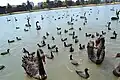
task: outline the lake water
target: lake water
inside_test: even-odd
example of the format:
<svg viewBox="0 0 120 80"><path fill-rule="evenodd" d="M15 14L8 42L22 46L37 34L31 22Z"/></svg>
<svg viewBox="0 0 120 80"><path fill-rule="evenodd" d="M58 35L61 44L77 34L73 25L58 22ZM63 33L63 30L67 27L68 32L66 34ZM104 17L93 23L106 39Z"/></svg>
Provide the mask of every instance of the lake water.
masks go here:
<svg viewBox="0 0 120 80"><path fill-rule="evenodd" d="M120 5L108 5L104 6L100 6L76 8L65 9L48 11L44 11L29 13L12 15L0 17L0 24L1 22L0 29L0 52L4 52L5 50L9 48L10 50L10 55L2 56L0 56L0 64L2 64L6 66L6 68L2 71L0 71L0 80L34 80L27 77L22 67L21 66L21 58L23 54L22 52L22 48L24 47L31 52L35 51L39 48L36 44L41 42L42 38L42 36L47 32L51 33L49 34L51 35L47 38L46 42L50 44L55 44L57 45L59 49L59 53L55 55L55 59L53 60L47 60L47 64L45 66L48 76L47 80L84 80L84 79L80 77L75 73L75 69L84 70L86 67L89 68L90 79L89 77L88 80L120 80L120 78L115 77L112 73L112 70L117 66L120 61L120 59L116 59L115 57L116 53L120 52L120 22L116 21L112 21L111 26L112 30L110 31L109 32L105 26L109 21L111 21L111 16L115 16L115 11L110 11L111 8L114 7L116 11L116 9L120 9ZM72 15L74 19L78 19L78 21L73 21L74 23L73 27L75 28L76 35L78 35L79 41L79 43L83 44L87 44L87 42L92 38L86 38L85 35L86 32L95 34L95 32L97 32L101 33L102 30L108 32L105 36L106 42L106 56L104 62L99 66L93 63L88 59L86 50L87 49L79 51L79 44L75 44L74 42L68 34L64 34L64 29L68 29L72 26L69 26L67 23L70 19ZM69 54L70 56L69 48L65 48L64 49L63 44L60 40L62 36L63 38L67 37L68 38L67 42L69 43L73 43L75 51L73 54L73 58L79 62L80 66L76 67L71 64L69 60ZM27 23L26 16L27 16L31 17L30 22L32 26L29 30L28 32L24 32L25 24ZM79 18L85 13L83 12L87 12L86 16L89 22L85 25L83 25L84 20ZM7 41L9 38L10 40L15 39L16 36L20 37L23 39L20 41L15 41L14 43L8 44ZM118 33L118 36L116 40L110 40L110 36L111 37L114 30ZM35 23L37 20L40 21L40 24L42 28L40 31L36 31L36 28ZM62 29L62 34L61 36L57 35L56 27L61 27ZM45 48L42 48L47 55L51 52L46 48L48 47L43 47ZM58 17L62 17L64 15L70 15L70 16L59 19L58 18ZM54 36L56 40L54 42L51 40L51 36ZM15 16L18 20L19 21L15 22L14 18ZM41 15L43 15L44 19L45 20L41 20ZM7 22L6 18L11 19L11 21ZM17 30L16 30L17 25L21 29ZM81 27L83 31L79 31L79 27ZM80 15L77 18L76 15ZM98 11L99 9L99 13L98 15ZM56 21L53 19L57 19ZM90 14L90 15L87 14L91 13ZM54 18L51 17L54 16ZM98 20L95 19L98 18ZM92 9L91 11L89 10Z"/></svg>

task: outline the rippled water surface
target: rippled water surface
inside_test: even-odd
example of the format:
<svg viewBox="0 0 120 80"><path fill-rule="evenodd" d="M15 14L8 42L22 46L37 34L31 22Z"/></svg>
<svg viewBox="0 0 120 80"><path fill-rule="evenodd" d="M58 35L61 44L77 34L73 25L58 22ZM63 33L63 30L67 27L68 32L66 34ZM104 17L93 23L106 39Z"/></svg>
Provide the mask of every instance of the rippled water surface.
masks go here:
<svg viewBox="0 0 120 80"><path fill-rule="evenodd" d="M116 53L120 52L120 22L118 21L112 21L111 28L113 29L109 32L105 26L109 20L110 21L111 21L111 17L115 15L115 11L111 11L109 10L113 7L116 9L120 9L120 5L109 5L104 6L89 7L77 8L63 9L59 10L45 11L29 13L13 15L0 17L0 24L1 22L0 29L0 52L4 52L5 50L9 48L10 50L10 55L2 56L0 56L0 64L2 64L6 66L6 68L2 71L0 71L0 80L34 80L25 76L24 70L21 66L22 48L24 47L30 51L30 52L35 51L38 47L36 44L41 42L43 34L44 36L46 31L50 33L50 35L46 41L47 43L52 44L56 44L59 48L59 53L55 55L55 59L53 60L47 60L47 64L45 66L48 76L48 80L84 80L84 79L80 77L75 73L75 69L84 70L85 67L89 68L89 70L90 78L87 80L120 80L113 75L112 71L116 65L117 66L120 61L120 59L116 59L114 58L116 54ZM104 62L99 66L98 66L93 63L88 59L86 49L81 51L78 49L79 45L74 43L70 36L67 34L62 33L62 35L61 36L57 35L56 27L61 27L63 33L64 29L69 29L70 27L67 23L70 19L72 15L74 17L73 18L79 20L77 21L73 21L74 23L73 27L75 28L76 35L78 35L79 41L79 43L86 44L90 39L91 38L86 38L85 35L86 32L95 34L95 32L99 32L99 34L102 30L108 32L105 36L106 42L106 56ZM62 42L60 41L61 37L66 37L68 38L67 42L69 43L73 43L75 50L74 54L73 52L73 56L78 62L79 60L80 66L76 67L71 64L69 60L69 48L64 48ZM32 26L29 30L28 32L24 32L25 24L27 23L26 16L27 16L31 17L30 22ZM83 25L84 20L79 18L85 13L83 12L87 12L88 23L85 25ZM10 40L15 39L16 36L20 37L23 39L20 41L15 41L14 43L10 44L6 43L9 38ZM118 36L116 40L110 40L110 36L112 36L112 32L115 30L118 34ZM35 23L38 19L42 28L40 31L36 31ZM43 48L42 48L47 55L51 52L47 49L47 47ZM66 17L59 19L58 18L58 17L62 17L63 15L67 15L69 14L70 16L66 18ZM51 40L51 36L53 36L57 39L54 41ZM18 20L17 22L13 21L15 16ZM8 22L7 22L6 18L12 19L10 20L12 21ZM79 27L81 27L83 31L78 31ZM41 15L43 15L44 19L45 20L41 20ZM21 29L17 30L16 30L17 25ZM77 18L76 15L80 15ZM98 11L99 9L99 13L98 15ZM57 19L56 21L53 19ZM54 16L54 18L51 17ZM98 18L98 20L95 19ZM89 10L92 9L91 11Z"/></svg>

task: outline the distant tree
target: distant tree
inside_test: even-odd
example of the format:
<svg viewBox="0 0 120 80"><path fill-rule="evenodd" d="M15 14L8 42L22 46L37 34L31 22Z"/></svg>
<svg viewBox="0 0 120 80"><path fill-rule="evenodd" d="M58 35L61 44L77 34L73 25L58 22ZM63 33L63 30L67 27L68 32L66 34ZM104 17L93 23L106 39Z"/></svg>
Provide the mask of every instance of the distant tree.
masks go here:
<svg viewBox="0 0 120 80"><path fill-rule="evenodd" d="M68 2L67 0L68 6L72 6L74 2L71 0L69 0Z"/></svg>
<svg viewBox="0 0 120 80"><path fill-rule="evenodd" d="M26 3L22 3L22 7L26 9L24 10L27 10L27 6Z"/></svg>
<svg viewBox="0 0 120 80"><path fill-rule="evenodd" d="M49 10L50 8L50 0L46 0L46 1L48 8Z"/></svg>
<svg viewBox="0 0 120 80"><path fill-rule="evenodd" d="M99 4L100 2L100 0L93 0L94 5L95 4Z"/></svg>
<svg viewBox="0 0 120 80"><path fill-rule="evenodd" d="M32 6L28 0L27 2L27 9L28 11L32 10Z"/></svg>
<svg viewBox="0 0 120 80"><path fill-rule="evenodd" d="M63 5L62 1L57 1L57 3L58 7L62 7L62 3Z"/></svg>
<svg viewBox="0 0 120 80"><path fill-rule="evenodd" d="M78 0L76 1L76 5L80 5L80 1Z"/></svg>
<svg viewBox="0 0 120 80"><path fill-rule="evenodd" d="M6 8L7 12L11 14L12 12L12 6L8 3Z"/></svg>
<svg viewBox="0 0 120 80"><path fill-rule="evenodd" d="M115 4L115 0L112 0L114 4Z"/></svg>
<svg viewBox="0 0 120 80"><path fill-rule="evenodd" d="M84 4L84 0L81 0L82 6Z"/></svg>
<svg viewBox="0 0 120 80"><path fill-rule="evenodd" d="M68 2L69 1L65 0L66 6L67 8L68 6Z"/></svg>

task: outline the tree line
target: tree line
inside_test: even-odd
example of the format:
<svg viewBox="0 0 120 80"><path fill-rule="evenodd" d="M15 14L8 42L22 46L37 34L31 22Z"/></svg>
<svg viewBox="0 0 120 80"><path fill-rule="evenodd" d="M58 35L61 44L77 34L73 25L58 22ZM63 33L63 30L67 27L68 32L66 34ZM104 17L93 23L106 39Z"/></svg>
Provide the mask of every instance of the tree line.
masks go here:
<svg viewBox="0 0 120 80"><path fill-rule="evenodd" d="M40 6L34 6L34 8L28 0L26 5L26 3L24 3L20 5L18 5L14 7L8 3L7 6L1 7L0 6L0 11L3 11L3 7L4 9L4 13L10 13L11 15L12 12L25 11L30 11L38 9L42 9L47 8L49 9L59 7L67 7L68 8L70 6L82 5L91 4L100 4L101 2L101 0L91 0L87 1L83 0L79 1L81 0L78 0L75 2L71 0L67 0L63 1L57 0L54 1L46 0L46 2L42 2ZM109 3L108 0L105 0L105 3ZM115 2L115 0L110 1L113 2Z"/></svg>

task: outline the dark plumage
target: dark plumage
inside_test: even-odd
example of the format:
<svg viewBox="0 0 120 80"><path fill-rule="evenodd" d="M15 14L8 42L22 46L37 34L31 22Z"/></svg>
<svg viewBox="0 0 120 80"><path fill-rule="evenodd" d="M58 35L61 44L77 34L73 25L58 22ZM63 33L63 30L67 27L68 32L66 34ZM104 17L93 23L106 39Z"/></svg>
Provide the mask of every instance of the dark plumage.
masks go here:
<svg viewBox="0 0 120 80"><path fill-rule="evenodd" d="M100 35L97 31L96 34L96 36L99 36Z"/></svg>
<svg viewBox="0 0 120 80"><path fill-rule="evenodd" d="M29 51L24 48L23 48L22 52L24 53L28 53L29 55Z"/></svg>
<svg viewBox="0 0 120 80"><path fill-rule="evenodd" d="M61 31L56 33L58 34L56 35L61 35Z"/></svg>
<svg viewBox="0 0 120 80"><path fill-rule="evenodd" d="M92 34L85 33L86 37L90 37L91 35Z"/></svg>
<svg viewBox="0 0 120 80"><path fill-rule="evenodd" d="M23 39L20 39L22 38L17 37L16 38L18 41Z"/></svg>
<svg viewBox="0 0 120 80"><path fill-rule="evenodd" d="M8 43L12 43L16 41L14 40L8 40Z"/></svg>
<svg viewBox="0 0 120 80"><path fill-rule="evenodd" d="M49 43L47 46L48 46L48 49L53 49L57 46L55 45L54 45L50 47Z"/></svg>
<svg viewBox="0 0 120 80"><path fill-rule="evenodd" d="M30 31L28 29L24 29L25 32Z"/></svg>
<svg viewBox="0 0 120 80"><path fill-rule="evenodd" d="M80 31L83 29L79 28Z"/></svg>
<svg viewBox="0 0 120 80"><path fill-rule="evenodd" d="M9 53L10 49L6 49L8 50L6 52L2 52L1 55L5 55Z"/></svg>
<svg viewBox="0 0 120 80"><path fill-rule="evenodd" d="M64 38L62 38L61 41L63 42L67 40L67 38L62 39Z"/></svg>
<svg viewBox="0 0 120 80"><path fill-rule="evenodd" d="M57 27L57 30L61 30L61 28Z"/></svg>
<svg viewBox="0 0 120 80"><path fill-rule="evenodd" d="M43 45L37 44L37 46L41 48L42 47L46 46L46 44L41 44Z"/></svg>
<svg viewBox="0 0 120 80"><path fill-rule="evenodd" d="M71 46L70 48L70 52L74 52L74 48Z"/></svg>
<svg viewBox="0 0 120 80"><path fill-rule="evenodd" d="M54 57L52 50L51 52L51 56L47 55L45 56L49 59L53 59Z"/></svg>
<svg viewBox="0 0 120 80"><path fill-rule="evenodd" d="M78 36L73 35L72 38L72 39L76 39Z"/></svg>
<svg viewBox="0 0 120 80"><path fill-rule="evenodd" d="M44 35L43 38L44 40L47 39Z"/></svg>
<svg viewBox="0 0 120 80"><path fill-rule="evenodd" d="M65 41L64 43L64 47L69 47L73 45L71 44L67 44Z"/></svg>
<svg viewBox="0 0 120 80"><path fill-rule="evenodd" d="M6 67L3 65L2 65L0 66L0 70L2 70Z"/></svg>
<svg viewBox="0 0 120 80"><path fill-rule="evenodd" d="M67 33L69 31L65 29L64 32L65 33Z"/></svg>
<svg viewBox="0 0 120 80"><path fill-rule="evenodd" d="M102 35L105 35L106 33L107 32L103 32L102 30Z"/></svg>
<svg viewBox="0 0 120 80"><path fill-rule="evenodd" d="M85 45L83 45L79 44L79 49L81 50L85 49Z"/></svg>
<svg viewBox="0 0 120 80"><path fill-rule="evenodd" d="M49 34L50 33L46 32L46 36L49 36Z"/></svg>
<svg viewBox="0 0 120 80"><path fill-rule="evenodd" d="M75 43L78 43L80 41L77 39L75 39Z"/></svg>
<svg viewBox="0 0 120 80"><path fill-rule="evenodd" d="M118 54L114 57L119 58L120 58L120 53L117 53Z"/></svg>
<svg viewBox="0 0 120 80"><path fill-rule="evenodd" d="M90 74L89 76L88 69L86 67L84 71L85 72L76 70L76 73L81 77L86 79L89 78Z"/></svg>
<svg viewBox="0 0 120 80"><path fill-rule="evenodd" d="M56 40L55 39L52 35L52 40Z"/></svg>
<svg viewBox="0 0 120 80"><path fill-rule="evenodd" d="M72 27L68 30L73 30L75 28Z"/></svg>
<svg viewBox="0 0 120 80"><path fill-rule="evenodd" d="M95 38L95 37L92 33L91 38Z"/></svg>
<svg viewBox="0 0 120 80"><path fill-rule="evenodd" d="M80 65L79 64L77 61L73 60L73 59L72 55L70 55L70 59L69 57L71 64L72 64L76 66Z"/></svg>

